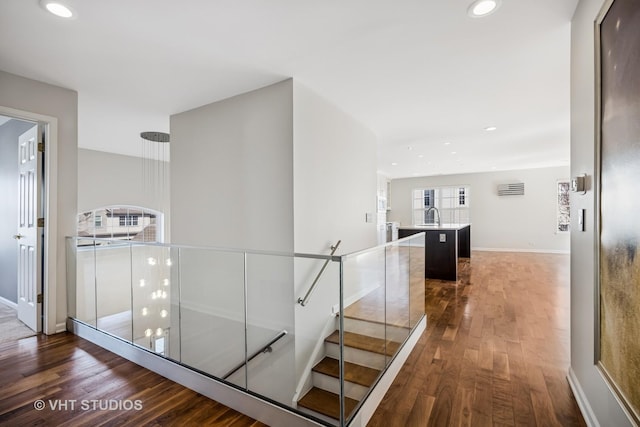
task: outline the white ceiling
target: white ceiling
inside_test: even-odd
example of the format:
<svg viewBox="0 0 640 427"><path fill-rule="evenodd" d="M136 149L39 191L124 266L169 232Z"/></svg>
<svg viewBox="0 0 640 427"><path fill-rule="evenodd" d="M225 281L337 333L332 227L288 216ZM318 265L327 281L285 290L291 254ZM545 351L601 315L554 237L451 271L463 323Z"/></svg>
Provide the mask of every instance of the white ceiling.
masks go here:
<svg viewBox="0 0 640 427"><path fill-rule="evenodd" d="M570 20L578 0L503 0L500 9L486 18L472 19L465 13L472 0L236 0L65 0L79 14L76 20L63 20L44 11L37 0L1 0L0 5L0 69L75 90L79 93L79 146L131 155L140 155L140 132L148 130L169 131L169 115L292 77L327 98L375 132L379 139L379 171L393 178L400 177L565 165L569 163L569 100ZM497 131L485 132L484 126L497 125Z"/></svg>

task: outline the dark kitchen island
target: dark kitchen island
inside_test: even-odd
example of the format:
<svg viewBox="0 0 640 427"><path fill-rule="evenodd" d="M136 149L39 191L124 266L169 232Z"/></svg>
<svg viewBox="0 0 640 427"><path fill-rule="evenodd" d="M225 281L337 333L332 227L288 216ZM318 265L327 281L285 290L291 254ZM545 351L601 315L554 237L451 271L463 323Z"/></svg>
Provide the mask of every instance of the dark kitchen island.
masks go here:
<svg viewBox="0 0 640 427"><path fill-rule="evenodd" d="M471 254L470 235L470 224L443 224L439 225L431 225L399 226L398 238L406 237L417 233L426 232L425 243L425 278L456 281L458 277L458 258L470 258Z"/></svg>

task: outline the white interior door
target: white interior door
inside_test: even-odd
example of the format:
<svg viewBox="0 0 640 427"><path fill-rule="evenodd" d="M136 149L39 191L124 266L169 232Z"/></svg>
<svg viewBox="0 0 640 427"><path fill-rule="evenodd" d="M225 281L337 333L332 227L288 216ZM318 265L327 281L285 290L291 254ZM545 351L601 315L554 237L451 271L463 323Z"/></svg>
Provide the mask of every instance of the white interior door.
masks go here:
<svg viewBox="0 0 640 427"><path fill-rule="evenodd" d="M19 183L19 213L17 233L14 237L18 245L18 318L29 327L37 332L41 332L41 319L42 305L41 300L42 254L42 245L41 230L38 226L38 218L41 211L41 190L42 156L38 149L38 145L41 133L40 126L35 126L20 136L18 141Z"/></svg>

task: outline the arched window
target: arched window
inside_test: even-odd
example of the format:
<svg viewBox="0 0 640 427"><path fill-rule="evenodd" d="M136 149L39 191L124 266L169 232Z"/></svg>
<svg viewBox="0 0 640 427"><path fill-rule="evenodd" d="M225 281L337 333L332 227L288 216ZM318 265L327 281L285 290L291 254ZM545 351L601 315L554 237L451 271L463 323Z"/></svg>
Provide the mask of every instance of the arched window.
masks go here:
<svg viewBox="0 0 640 427"><path fill-rule="evenodd" d="M78 237L103 238L149 242L163 242L163 213L143 207L118 205L105 207L78 214Z"/></svg>

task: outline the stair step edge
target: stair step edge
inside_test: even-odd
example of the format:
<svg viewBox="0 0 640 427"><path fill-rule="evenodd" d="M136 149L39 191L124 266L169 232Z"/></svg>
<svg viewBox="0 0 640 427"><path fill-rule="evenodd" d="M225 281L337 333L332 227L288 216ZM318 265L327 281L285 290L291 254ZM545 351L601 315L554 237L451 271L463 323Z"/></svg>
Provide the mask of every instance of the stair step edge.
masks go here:
<svg viewBox="0 0 640 427"><path fill-rule="evenodd" d="M339 419L340 403L340 399L338 395L334 393L314 387L297 402L299 407L301 406L305 408L335 419ZM359 402L353 399L345 397L345 416L348 416L355 408Z"/></svg>
<svg viewBox="0 0 640 427"><path fill-rule="evenodd" d="M382 321L378 320L367 319L345 314L343 318L348 319L364 322L366 322L382 326L387 326L401 329L405 329L409 331L412 329L408 326L404 324L395 324Z"/></svg>
<svg viewBox="0 0 640 427"><path fill-rule="evenodd" d="M380 374L380 370L350 362L344 361L345 371L345 381L360 385L366 387L371 387ZM338 379L340 375L336 372L339 370L339 361L331 357L327 356L312 368L313 371L322 374ZM360 375L356 375L355 371L360 371Z"/></svg>
<svg viewBox="0 0 640 427"><path fill-rule="evenodd" d="M393 356L399 348L401 344L394 341L386 341L386 347L384 339L377 338L350 332L345 331L344 334L345 342L345 346L380 354L389 356ZM333 344L339 344L339 332L336 330L324 340Z"/></svg>

